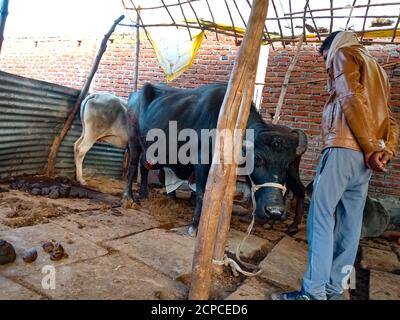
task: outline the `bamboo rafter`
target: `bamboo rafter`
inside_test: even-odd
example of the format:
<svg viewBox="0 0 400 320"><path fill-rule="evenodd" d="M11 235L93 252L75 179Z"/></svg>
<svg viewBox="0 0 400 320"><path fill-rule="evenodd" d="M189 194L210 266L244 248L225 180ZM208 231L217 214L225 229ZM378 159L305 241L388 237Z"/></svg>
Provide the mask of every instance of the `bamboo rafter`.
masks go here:
<svg viewBox="0 0 400 320"><path fill-rule="evenodd" d="M298 40L299 32L294 29L302 28L303 39L306 43L323 41L326 34L318 28L319 19L330 19L329 33L333 31L334 20L346 19L345 24L347 30L351 19L363 19L362 30L358 31L362 43L369 44L384 44L388 42L396 44L397 29L400 24L399 15L392 14L392 9L385 15L376 15L370 8L384 7L400 9L400 2L373 3L369 0L367 4L356 4L356 0L353 0L351 5L343 6L334 6L334 1L330 0L326 8L315 8L311 9L309 0L303 0L302 5L305 4L304 9L296 12L292 11L293 0L281 0L287 2L285 9L282 5L282 11L278 12L276 2L271 0L273 16L269 16L265 20L263 35L263 41L270 44L275 50L274 42L281 42L283 46L289 43L295 44ZM251 9L252 5L250 0L224 0L218 10L225 10L224 14L230 21L231 28L220 28L216 18L221 12L216 15L214 2L207 0L160 0L160 5L142 7L141 12L161 9L167 12L172 24L160 23L146 23L141 15L140 24L133 22L137 26L144 28L158 26L166 26L185 27L192 39L191 29L200 29L204 31L214 31L219 42L218 34L234 37L236 42L240 42L243 37L244 32L237 32L238 23L246 29L247 8L243 8L243 3L247 3ZM371 30L366 27L366 20L372 18L384 18L398 21L390 29L393 33L383 36L368 34L368 42L364 39ZM201 16L198 11L202 2L208 13L209 18L204 17L204 10ZM348 15L335 15L335 11L350 9ZM306 25L309 18L315 31L315 36ZM136 10L133 0L121 0L125 2L131 2L132 6L125 8L129 10ZM352 10L365 8L364 15L357 14ZM285 32L282 23L286 22L285 28L290 29L290 36ZM202 23L208 19L213 22L208 25ZM269 22L276 22L276 27L270 27ZM388 41L378 39L374 37L388 38ZM193 17L191 21L187 19L189 14ZM288 8L290 12L282 12ZM323 15L314 14L319 13Z"/></svg>

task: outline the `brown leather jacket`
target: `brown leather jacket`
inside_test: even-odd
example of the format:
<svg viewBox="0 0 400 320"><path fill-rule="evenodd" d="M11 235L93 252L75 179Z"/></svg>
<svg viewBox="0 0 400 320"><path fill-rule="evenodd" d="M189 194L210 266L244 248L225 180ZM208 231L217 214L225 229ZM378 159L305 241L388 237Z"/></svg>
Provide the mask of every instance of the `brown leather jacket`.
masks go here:
<svg viewBox="0 0 400 320"><path fill-rule="evenodd" d="M322 133L324 144L323 148L332 147L342 147L362 151L367 155L384 149L394 156L397 148L399 129L389 107L390 85L386 73L362 45L355 45L339 49L333 59L329 72L328 89L330 96L323 110Z"/></svg>

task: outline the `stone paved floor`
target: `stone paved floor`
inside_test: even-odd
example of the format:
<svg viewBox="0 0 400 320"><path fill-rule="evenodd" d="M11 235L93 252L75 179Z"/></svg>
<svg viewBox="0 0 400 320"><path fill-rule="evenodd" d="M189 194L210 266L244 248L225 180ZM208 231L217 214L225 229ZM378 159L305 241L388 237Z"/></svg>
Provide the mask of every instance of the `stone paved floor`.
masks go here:
<svg viewBox="0 0 400 320"><path fill-rule="evenodd" d="M147 210L102 207L85 199L80 206L78 200L71 200L71 206L68 212L68 199L53 201L46 198L33 196L17 191L0 193L0 238L9 241L16 248L17 261L0 267L0 299L187 299L195 239L188 237L185 232L192 213L190 206L185 214L177 216L166 211L164 217ZM277 291L298 288L306 265L307 257L307 246L304 225L299 233L291 237L284 234L285 224L273 229L258 227L242 248L241 257L258 264L263 271L260 275L252 278L239 277L235 278L227 267L222 276L214 281L213 298L222 299L270 299L270 294ZM400 274L399 245L382 239L364 239L361 243L361 267L369 271L369 299L400 299ZM10 225L9 220L18 218L18 210L41 209L47 204L53 208L63 206L59 214L49 215L44 219L29 221L20 227ZM227 254L233 257L248 225L235 218L226 249ZM60 242L69 256L58 261L52 261L42 248L42 243L47 241ZM36 261L28 264L22 260L22 254L32 247L39 253ZM113 182L113 193L118 195L118 185ZM34 202L41 202L37 207Z"/></svg>

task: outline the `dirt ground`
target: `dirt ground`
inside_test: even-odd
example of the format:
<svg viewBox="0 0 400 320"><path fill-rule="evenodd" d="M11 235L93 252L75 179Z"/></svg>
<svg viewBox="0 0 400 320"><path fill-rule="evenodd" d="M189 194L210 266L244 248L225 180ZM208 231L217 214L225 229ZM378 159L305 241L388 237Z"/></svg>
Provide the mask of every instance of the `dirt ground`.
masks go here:
<svg viewBox="0 0 400 320"><path fill-rule="evenodd" d="M0 237L16 246L17 261L0 267L0 290L8 282L7 288L0 292L0 299L57 299L61 298L74 299L88 298L133 299L186 299L190 282L190 267L195 239L177 234L174 230L190 225L194 207L187 192L178 192L178 198L174 200L166 197L162 188L151 188L148 199L143 199L140 204L130 209L122 208L119 204L126 182L108 177L87 178L89 191L82 195L79 185L76 193L69 188L67 194L75 197L63 197L60 187L56 193L40 195L52 191L31 184L16 185L15 180L0 183ZM297 282L287 283L273 277L257 277L250 280L243 276L234 277L229 267L225 267L223 274L214 276L211 299L240 298L268 298L265 292L294 288L301 279L306 257L301 257L301 262L292 267L289 253L288 260L278 262L288 265ZM384 239L362 239L357 262L357 288L349 291L352 299L364 299L373 298L369 274L369 269L387 273L396 280L400 271L399 258L399 245ZM292 220L290 215L288 221L273 225L255 225L252 234L256 240L248 262L270 266L274 263L273 256L281 257L279 251L286 239L293 239L293 255L301 249L306 251L305 225L300 226L300 232L291 238L285 233ZM61 285L50 293L41 287L39 270L49 263L55 267ZM230 229L245 233L249 223L250 211L235 205ZM61 243L69 256L58 261L50 261L41 247L46 240ZM377 268L363 256L363 248L380 251L386 254ZM32 247L38 251L37 261L27 264L19 257ZM153 253L151 249L165 243L165 248ZM71 186L70 181L61 179L60 186ZM384 294L391 296L400 296L399 292L388 291ZM110 281L118 283L110 292ZM132 267L139 271L132 277ZM41 181L39 177L35 177L33 182ZM113 279L108 279L110 273L115 275Z"/></svg>

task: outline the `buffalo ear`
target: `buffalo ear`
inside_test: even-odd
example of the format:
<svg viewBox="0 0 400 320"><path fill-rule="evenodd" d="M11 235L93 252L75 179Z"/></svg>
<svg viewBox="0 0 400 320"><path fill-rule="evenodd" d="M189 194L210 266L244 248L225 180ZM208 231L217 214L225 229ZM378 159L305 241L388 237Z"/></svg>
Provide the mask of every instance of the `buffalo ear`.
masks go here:
<svg viewBox="0 0 400 320"><path fill-rule="evenodd" d="M263 132L260 136L262 143L270 147L277 152L283 152L288 146L288 140L286 136L282 133L274 131L271 131L267 132Z"/></svg>
<svg viewBox="0 0 400 320"><path fill-rule="evenodd" d="M294 129L292 132L296 133L298 137L298 141L296 151L296 155L299 156L303 154L304 154L307 149L308 145L308 142L307 137L304 131L299 129Z"/></svg>

